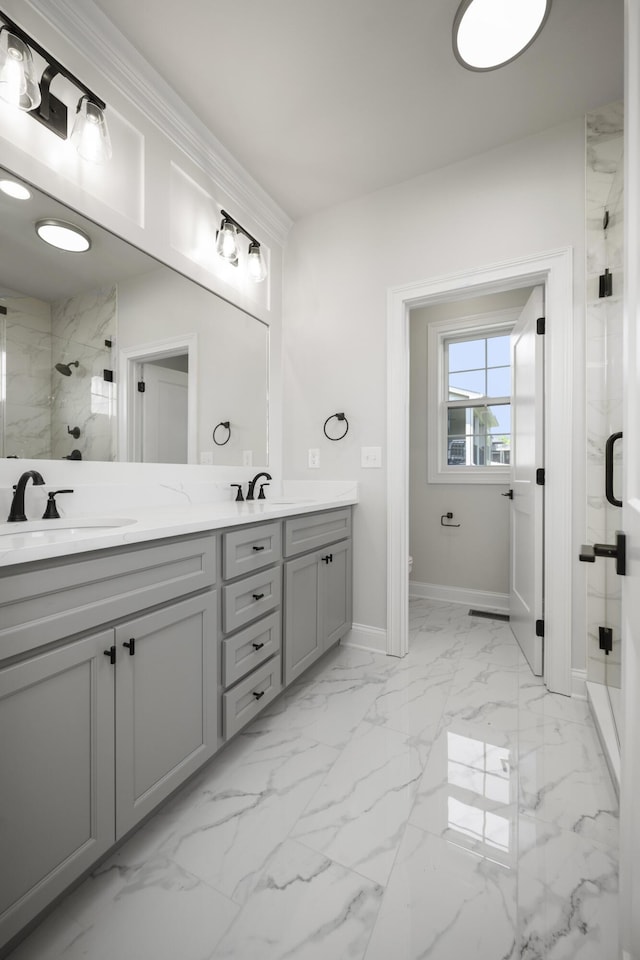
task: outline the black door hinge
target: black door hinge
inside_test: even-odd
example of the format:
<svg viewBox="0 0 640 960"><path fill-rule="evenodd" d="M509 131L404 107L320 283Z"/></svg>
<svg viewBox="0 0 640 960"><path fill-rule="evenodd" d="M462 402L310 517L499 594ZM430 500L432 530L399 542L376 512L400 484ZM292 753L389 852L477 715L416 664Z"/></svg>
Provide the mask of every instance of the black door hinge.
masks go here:
<svg viewBox="0 0 640 960"><path fill-rule="evenodd" d="M536 622L535 628L536 636L539 637L544 638L545 634L544 629L544 620L539 618Z"/></svg>
<svg viewBox="0 0 640 960"><path fill-rule="evenodd" d="M613 632L611 628L599 626L599 649L605 652L605 655L609 655L613 648Z"/></svg>
<svg viewBox="0 0 640 960"><path fill-rule="evenodd" d="M106 382L113 382L114 379L113 370L107 369L103 369L103 380Z"/></svg>
<svg viewBox="0 0 640 960"><path fill-rule="evenodd" d="M536 485L545 485L545 468L537 468L536 471Z"/></svg>
<svg viewBox="0 0 640 960"><path fill-rule="evenodd" d="M143 393L144 393L146 389L145 382L140 380L137 384L137 388L138 392Z"/></svg>
<svg viewBox="0 0 640 960"><path fill-rule="evenodd" d="M536 323L536 333L539 335L544 335L546 332L546 317L538 317Z"/></svg>
<svg viewBox="0 0 640 960"><path fill-rule="evenodd" d="M606 268L604 274L599 276L599 298L611 297L613 293L612 281L613 277L608 268Z"/></svg>

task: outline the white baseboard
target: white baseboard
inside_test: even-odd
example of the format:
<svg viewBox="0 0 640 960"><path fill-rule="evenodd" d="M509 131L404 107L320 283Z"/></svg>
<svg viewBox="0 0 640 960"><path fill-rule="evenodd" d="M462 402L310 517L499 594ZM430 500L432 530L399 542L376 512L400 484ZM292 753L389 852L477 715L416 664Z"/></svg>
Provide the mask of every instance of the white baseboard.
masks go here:
<svg viewBox="0 0 640 960"><path fill-rule="evenodd" d="M410 580L409 587L409 597L416 599L429 599L462 604L478 609L509 613L509 595L499 593L433 584L421 583Z"/></svg>
<svg viewBox="0 0 640 960"><path fill-rule="evenodd" d="M368 650L373 652L387 654L387 630L354 623L350 631L341 641L341 645L355 647Z"/></svg>
<svg viewBox="0 0 640 960"><path fill-rule="evenodd" d="M580 699L587 699L587 690L586 686L587 678L587 674L586 670L572 669L571 678L572 676L571 696Z"/></svg>
<svg viewBox="0 0 640 960"><path fill-rule="evenodd" d="M614 787L619 799L620 791L620 776L621 772L620 753L611 707L606 687L602 684L590 682L585 683L587 696L596 727L610 772Z"/></svg>

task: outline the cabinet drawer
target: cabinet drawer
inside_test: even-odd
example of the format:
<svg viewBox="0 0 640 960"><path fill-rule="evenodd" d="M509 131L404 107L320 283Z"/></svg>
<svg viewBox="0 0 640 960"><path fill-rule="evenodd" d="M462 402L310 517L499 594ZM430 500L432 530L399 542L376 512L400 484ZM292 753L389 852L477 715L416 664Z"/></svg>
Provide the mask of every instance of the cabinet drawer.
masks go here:
<svg viewBox="0 0 640 960"><path fill-rule="evenodd" d="M239 530L231 531L223 535L223 576L225 580L233 579L239 576L246 575L281 560L282 551L281 524L275 521L274 523L262 524Z"/></svg>
<svg viewBox="0 0 640 960"><path fill-rule="evenodd" d="M278 607L281 602L281 588L282 578L281 567L275 567L248 577L236 583L223 586L223 629L225 633L230 633Z"/></svg>
<svg viewBox="0 0 640 960"><path fill-rule="evenodd" d="M281 643L281 616L279 611L264 618L222 642L222 683L224 687L229 687L276 653L280 653Z"/></svg>
<svg viewBox="0 0 640 960"><path fill-rule="evenodd" d="M278 695L282 688L280 655L278 655L238 684L231 690L223 694L223 710L224 736L229 739L251 720L269 703Z"/></svg>
<svg viewBox="0 0 640 960"><path fill-rule="evenodd" d="M138 612L144 609L211 586L215 580L215 536L202 536L185 539L170 539L88 554L82 554L56 562L37 562L17 572L0 575L0 604L2 608L2 624L0 628L0 660Z"/></svg>
<svg viewBox="0 0 640 960"><path fill-rule="evenodd" d="M293 556L351 536L351 508L343 508L338 510L323 513L298 516L285 521L285 556Z"/></svg>

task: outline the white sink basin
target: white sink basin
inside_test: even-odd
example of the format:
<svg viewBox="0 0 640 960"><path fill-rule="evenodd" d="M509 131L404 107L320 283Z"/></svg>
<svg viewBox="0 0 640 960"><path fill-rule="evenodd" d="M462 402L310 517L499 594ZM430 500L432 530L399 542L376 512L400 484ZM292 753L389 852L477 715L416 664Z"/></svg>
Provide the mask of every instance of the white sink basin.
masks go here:
<svg viewBox="0 0 640 960"><path fill-rule="evenodd" d="M103 532L134 524L136 520L128 518L98 518L69 518L54 520L40 520L16 522L0 524L0 549L15 549L52 543L70 541L89 538Z"/></svg>
<svg viewBox="0 0 640 960"><path fill-rule="evenodd" d="M283 497L281 498L271 498L265 502L267 502L276 505L305 505L314 502L314 501L308 498L289 498Z"/></svg>

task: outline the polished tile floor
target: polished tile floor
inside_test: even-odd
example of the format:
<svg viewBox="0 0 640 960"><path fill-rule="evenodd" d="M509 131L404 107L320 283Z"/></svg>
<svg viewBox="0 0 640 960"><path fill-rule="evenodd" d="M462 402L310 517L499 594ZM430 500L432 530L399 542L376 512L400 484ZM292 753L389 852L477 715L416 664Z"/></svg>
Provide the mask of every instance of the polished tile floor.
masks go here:
<svg viewBox="0 0 640 960"><path fill-rule="evenodd" d="M419 960L615 960L617 956L617 814L615 797L586 702L551 695L531 674L505 622L470 618L462 606L418 600L410 602L411 650L403 661L339 646L307 673L71 895L11 955L11 960L277 960Z"/></svg>

